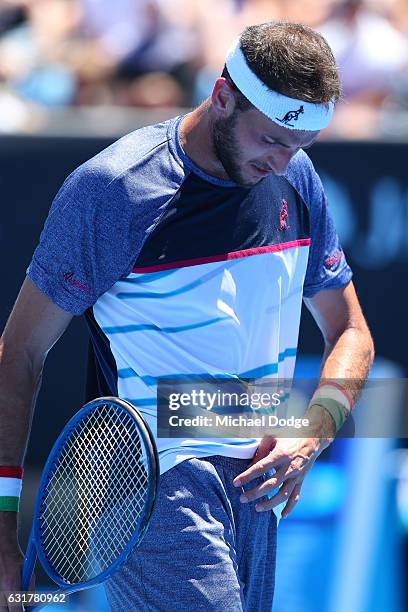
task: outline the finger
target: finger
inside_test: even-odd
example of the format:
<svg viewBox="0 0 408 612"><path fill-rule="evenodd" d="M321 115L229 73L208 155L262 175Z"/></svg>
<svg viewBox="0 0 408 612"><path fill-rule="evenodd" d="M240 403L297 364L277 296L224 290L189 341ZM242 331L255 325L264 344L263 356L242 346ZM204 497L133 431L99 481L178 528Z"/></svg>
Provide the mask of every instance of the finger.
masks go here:
<svg viewBox="0 0 408 612"><path fill-rule="evenodd" d="M264 473L273 469L277 469L281 464L284 458L280 457L275 458L272 451L268 456L258 461L236 477L233 481L233 485L237 487L242 486L263 475Z"/></svg>
<svg viewBox="0 0 408 612"><path fill-rule="evenodd" d="M29 588L29 591L34 593L36 589L36 578L34 572L33 573L31 577ZM33 604L27 605L25 607L24 612L31 612L29 611L36 607L36 605L34 602Z"/></svg>
<svg viewBox="0 0 408 612"><path fill-rule="evenodd" d="M286 468L282 468L272 476L268 478L261 484L248 490L244 491L240 497L240 501L243 503L251 502L262 497L271 493L283 483L287 477L287 472Z"/></svg>
<svg viewBox="0 0 408 612"><path fill-rule="evenodd" d="M35 592L36 586L36 578L34 573L33 571L30 582L29 589L31 592Z"/></svg>
<svg viewBox="0 0 408 612"><path fill-rule="evenodd" d="M22 603L15 601L16 597L16 594L20 594L21 590L20 582L13 582L8 586L8 588L2 592L3 599L2 600L3 604L0 608L1 612L24 612L24 608Z"/></svg>
<svg viewBox="0 0 408 612"><path fill-rule="evenodd" d="M287 503L284 508L282 512L282 518L286 518L291 511L293 510L300 498L301 484L297 484L290 495Z"/></svg>
<svg viewBox="0 0 408 612"><path fill-rule="evenodd" d="M0 612L6 611L8 610L8 606L7 601L6 592L4 591L0 588Z"/></svg>
<svg viewBox="0 0 408 612"><path fill-rule="evenodd" d="M8 612L24 612L24 609L22 604L15 603L9 602L7 607L4 609ZM12 592L20 592L16 590Z"/></svg>
<svg viewBox="0 0 408 612"><path fill-rule="evenodd" d="M262 438L248 467L252 466L260 460L267 456L274 448L276 446L277 438L272 436L269 436Z"/></svg>
<svg viewBox="0 0 408 612"><path fill-rule="evenodd" d="M296 480L288 480L282 485L277 493L272 497L263 502L256 504L255 508L257 512L261 512L271 510L276 506L288 500L296 484Z"/></svg>

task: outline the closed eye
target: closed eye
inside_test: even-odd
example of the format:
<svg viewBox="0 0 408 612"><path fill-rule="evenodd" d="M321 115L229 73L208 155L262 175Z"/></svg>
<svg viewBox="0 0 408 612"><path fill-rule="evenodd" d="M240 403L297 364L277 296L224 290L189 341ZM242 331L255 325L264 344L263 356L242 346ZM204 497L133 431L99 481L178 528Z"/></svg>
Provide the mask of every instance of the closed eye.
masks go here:
<svg viewBox="0 0 408 612"><path fill-rule="evenodd" d="M270 145L272 145L276 144L276 142L265 137L262 137L261 139L263 143Z"/></svg>
<svg viewBox="0 0 408 612"><path fill-rule="evenodd" d="M275 140L271 140L265 137L262 137L262 142L269 145L274 145L289 149L292 147L279 141Z"/></svg>

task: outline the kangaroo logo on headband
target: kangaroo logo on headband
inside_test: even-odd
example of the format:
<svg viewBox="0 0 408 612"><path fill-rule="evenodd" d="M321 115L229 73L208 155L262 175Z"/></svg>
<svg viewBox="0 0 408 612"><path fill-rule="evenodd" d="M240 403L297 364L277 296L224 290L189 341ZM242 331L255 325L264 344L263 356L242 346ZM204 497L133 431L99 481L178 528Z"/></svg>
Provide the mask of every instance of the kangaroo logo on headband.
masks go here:
<svg viewBox="0 0 408 612"><path fill-rule="evenodd" d="M282 123L291 127L295 127L289 122L293 121L297 121L299 117L299 115L304 113L304 108L302 104L299 109L295 111L288 111L283 118L280 118L276 117L277 120Z"/></svg>

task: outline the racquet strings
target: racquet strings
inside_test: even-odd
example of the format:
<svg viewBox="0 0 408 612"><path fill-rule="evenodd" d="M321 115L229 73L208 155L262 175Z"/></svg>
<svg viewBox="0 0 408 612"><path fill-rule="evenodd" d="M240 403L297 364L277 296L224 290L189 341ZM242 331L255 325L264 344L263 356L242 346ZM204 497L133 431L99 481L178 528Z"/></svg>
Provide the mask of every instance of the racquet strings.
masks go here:
<svg viewBox="0 0 408 612"><path fill-rule="evenodd" d="M149 491L149 461L144 439L140 435L135 419L125 410L117 405L105 404L85 415L68 434L54 462L54 467L44 488L39 517L40 541L48 562L59 576L70 585L89 581L108 569L122 553L137 530L141 527L146 511L146 502Z"/></svg>

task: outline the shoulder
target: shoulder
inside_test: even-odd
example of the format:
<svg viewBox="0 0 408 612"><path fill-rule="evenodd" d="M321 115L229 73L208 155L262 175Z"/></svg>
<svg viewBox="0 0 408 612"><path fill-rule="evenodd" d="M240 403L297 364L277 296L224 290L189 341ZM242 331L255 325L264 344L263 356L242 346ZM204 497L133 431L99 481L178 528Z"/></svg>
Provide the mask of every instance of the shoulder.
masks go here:
<svg viewBox="0 0 408 612"><path fill-rule="evenodd" d="M156 176L162 175L167 179L172 178L176 180L178 167L172 163L168 145L169 137L169 124L175 119L161 123L141 128L130 133L121 138L74 170L66 180L63 186L63 191L71 193L80 190L83 197L87 195L100 197L102 193L108 191L110 195L129 181L137 182L138 186L147 190L154 184Z"/></svg>
<svg viewBox="0 0 408 612"><path fill-rule="evenodd" d="M321 201L324 196L324 192L321 180L313 165L311 160L304 150L300 150L292 159L289 164L286 172L285 177L292 186L299 194L309 207L313 204L316 205L316 201Z"/></svg>

